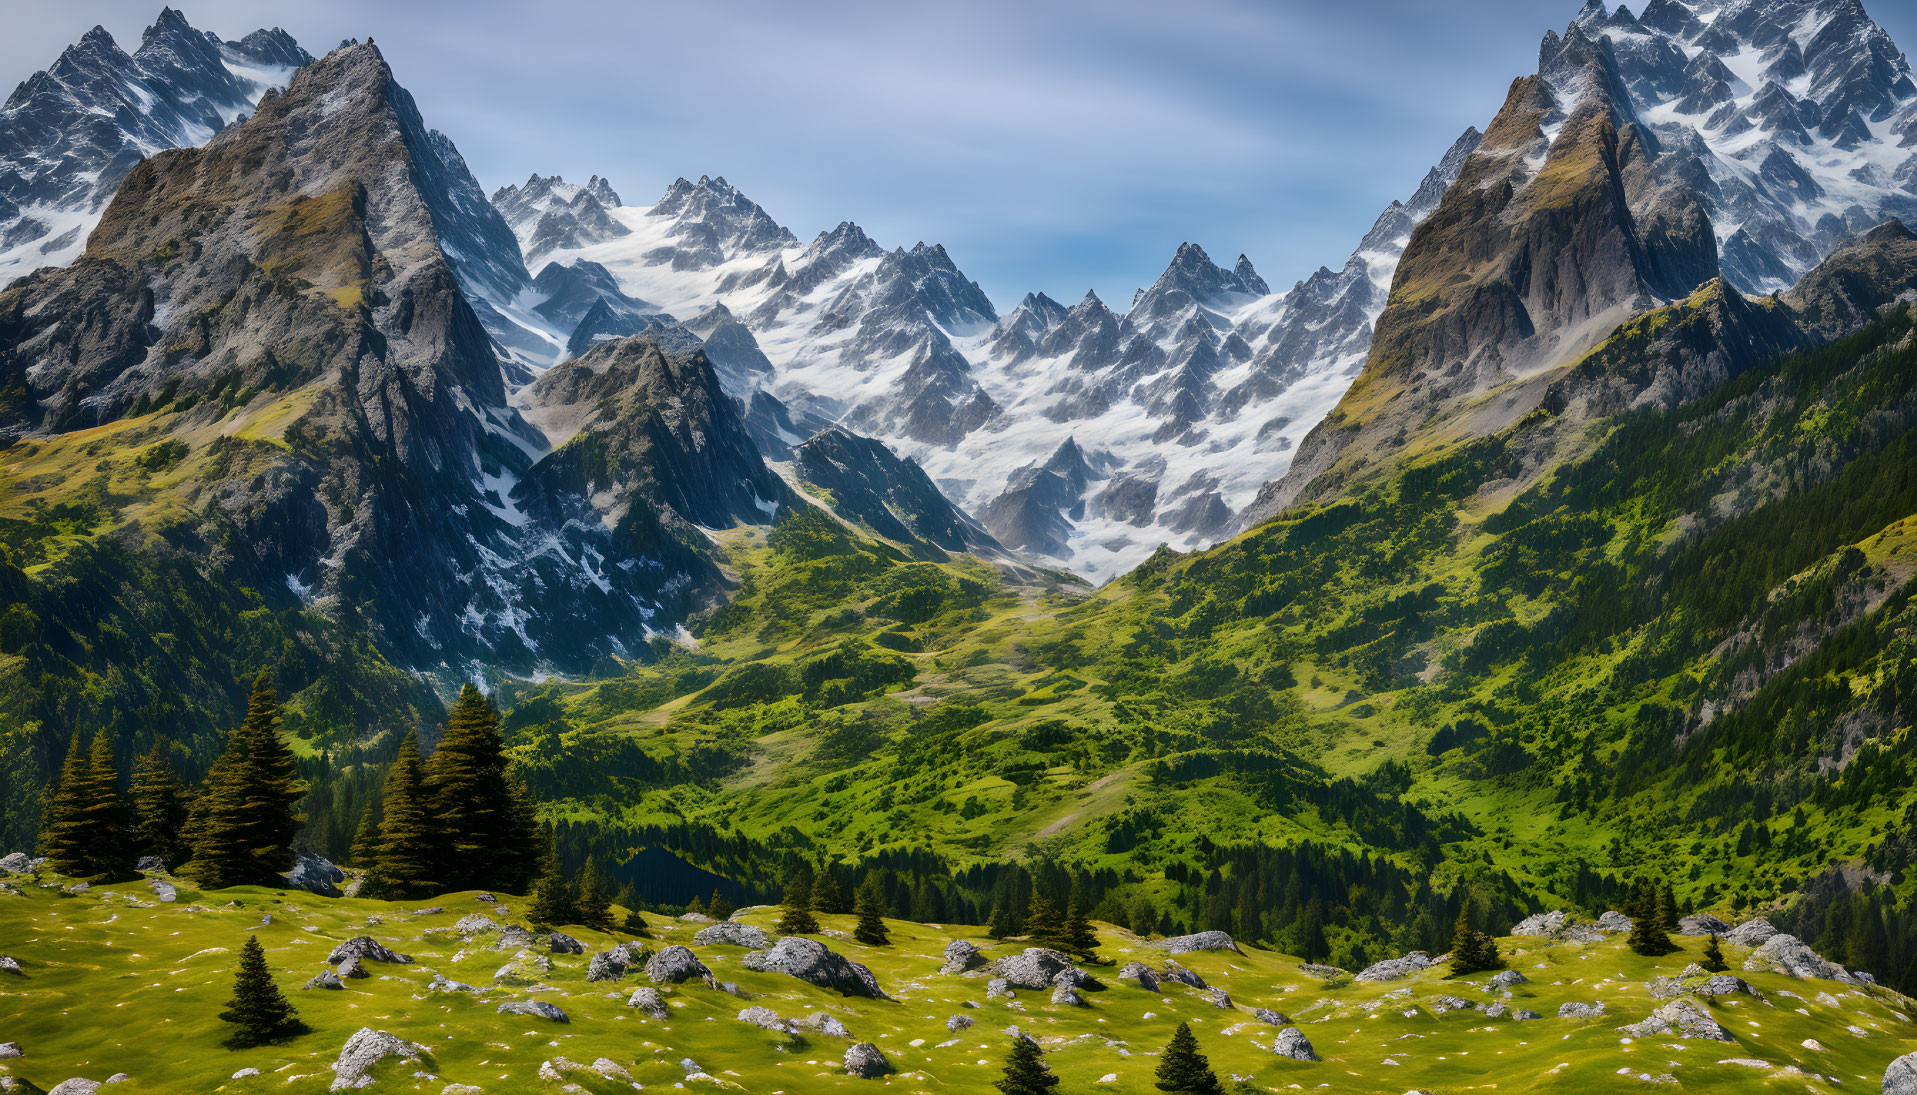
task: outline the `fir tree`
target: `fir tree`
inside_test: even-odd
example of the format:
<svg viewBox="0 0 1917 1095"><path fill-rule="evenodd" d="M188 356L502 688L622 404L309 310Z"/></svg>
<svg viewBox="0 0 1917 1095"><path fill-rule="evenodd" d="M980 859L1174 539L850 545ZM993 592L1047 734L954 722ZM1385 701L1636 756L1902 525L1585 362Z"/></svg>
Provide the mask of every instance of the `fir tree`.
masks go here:
<svg viewBox="0 0 1917 1095"><path fill-rule="evenodd" d="M228 737L209 774L194 828L192 861L194 874L204 887L214 889L243 884L273 884L294 864L291 843L302 819L293 810L302 793L293 755L280 737L280 712L277 694L270 677L263 671L255 680L245 719Z"/></svg>
<svg viewBox="0 0 1917 1095"><path fill-rule="evenodd" d="M275 984L266 962L265 954L255 935L243 945L232 998L218 1018L237 1027L228 1040L229 1045L238 1048L256 1046L305 1033L308 1028L298 1019L296 1010Z"/></svg>
<svg viewBox="0 0 1917 1095"><path fill-rule="evenodd" d="M417 739L409 732L401 742L399 753L389 768L382 792L383 818L373 863L362 886L365 896L387 899L404 899L425 896L439 889L433 880L443 866L440 837L430 810L429 789L425 786Z"/></svg>
<svg viewBox="0 0 1917 1095"><path fill-rule="evenodd" d="M1187 1023L1181 1022L1162 1054L1155 1073L1155 1085L1159 1090L1180 1095L1222 1095L1222 1088L1207 1059L1199 1050L1197 1042Z"/></svg>
<svg viewBox="0 0 1917 1095"><path fill-rule="evenodd" d="M1703 952L1701 965L1706 970L1712 972L1721 972L1728 969L1728 965L1722 953L1718 937L1714 932L1709 937L1705 948Z"/></svg>
<svg viewBox="0 0 1917 1095"><path fill-rule="evenodd" d="M595 862L588 860L577 884L579 922L608 932L613 927L612 896L609 881Z"/></svg>
<svg viewBox="0 0 1917 1095"><path fill-rule="evenodd" d="M1001 1077L994 1085L1003 1095L1050 1095L1060 1082L1043 1060L1043 1052L1033 1040L1027 1037L1018 1037L1013 1040Z"/></svg>
<svg viewBox="0 0 1917 1095"><path fill-rule="evenodd" d="M1495 939L1486 933L1477 930L1471 925L1471 904L1467 901L1462 904L1455 924L1451 947L1451 965L1453 974L1463 974L1503 968L1505 963L1498 951Z"/></svg>
<svg viewBox="0 0 1917 1095"><path fill-rule="evenodd" d="M369 801L362 809L348 855L347 865L369 870L376 862L380 839L376 805Z"/></svg>
<svg viewBox="0 0 1917 1095"><path fill-rule="evenodd" d="M539 925L553 927L577 921L577 902L571 878L562 870L549 832L544 834L545 855L542 859L541 873L533 889L529 918Z"/></svg>
<svg viewBox="0 0 1917 1095"><path fill-rule="evenodd" d="M1661 885L1658 889L1655 907L1657 917L1661 925L1667 932L1679 930L1679 917L1673 893L1668 883Z"/></svg>
<svg viewBox="0 0 1917 1095"><path fill-rule="evenodd" d="M163 743L157 742L136 766L132 778L132 800L134 815L135 854L158 856L168 868L178 868L185 860L189 850L183 838L189 816L187 787L175 771Z"/></svg>
<svg viewBox="0 0 1917 1095"><path fill-rule="evenodd" d="M1635 885L1627 913L1634 923L1627 941L1632 951L1645 956L1659 956L1671 953L1678 949L1670 939L1664 926L1663 910L1659 908L1666 900L1658 886L1645 880Z"/></svg>
<svg viewBox="0 0 1917 1095"><path fill-rule="evenodd" d="M449 715L446 728L424 771L436 806L436 821L447 851L446 881L453 886L519 891L536 875L539 866L537 838L528 826L523 793L509 773L495 705L470 682L464 686Z"/></svg>
<svg viewBox="0 0 1917 1095"><path fill-rule="evenodd" d="M56 787L48 799L42 826L41 851L55 872L77 878L120 878L132 872L127 846L126 811L117 786L117 771L106 735L97 734L90 749L82 747L79 734L74 735Z"/></svg>
<svg viewBox="0 0 1917 1095"><path fill-rule="evenodd" d="M775 929L782 935L817 934L820 930L820 926L811 911L810 904L812 883L810 878L802 874L795 874L787 883L782 904L782 913Z"/></svg>
<svg viewBox="0 0 1917 1095"><path fill-rule="evenodd" d="M703 898L695 896L692 902L687 905L686 912L690 914L708 915L707 908Z"/></svg>
<svg viewBox="0 0 1917 1095"><path fill-rule="evenodd" d="M1081 910L1078 900L1074 898L1068 906L1063 927L1063 934L1066 945L1063 949L1082 957L1090 957L1096 950L1098 943L1097 935L1088 918Z"/></svg>
<svg viewBox="0 0 1917 1095"><path fill-rule="evenodd" d="M622 931L639 938L650 938L649 931L640 909L640 901L634 886L629 882L621 890L617 904L625 911L621 926Z"/></svg>
<svg viewBox="0 0 1917 1095"><path fill-rule="evenodd" d="M1034 944L1062 949L1069 947L1069 941L1065 934L1064 921L1055 903L1048 897L1040 893L1034 893L1027 916L1022 926L1022 931Z"/></svg>
<svg viewBox="0 0 1917 1095"><path fill-rule="evenodd" d="M707 914L716 920L728 920L736 910L736 906L715 887L711 898L706 907Z"/></svg>
<svg viewBox="0 0 1917 1095"><path fill-rule="evenodd" d="M830 868L822 864L815 878L811 895L811 906L817 913L840 914L846 911L843 895Z"/></svg>
<svg viewBox="0 0 1917 1095"><path fill-rule="evenodd" d="M995 900L986 927L986 935L995 940L1003 939L1014 934L1015 930L1012 914L1002 902Z"/></svg>
<svg viewBox="0 0 1917 1095"><path fill-rule="evenodd" d="M853 934L854 941L873 946L889 946L889 936L882 917L882 905L875 885L866 885L859 890L855 903L855 913L857 920Z"/></svg>

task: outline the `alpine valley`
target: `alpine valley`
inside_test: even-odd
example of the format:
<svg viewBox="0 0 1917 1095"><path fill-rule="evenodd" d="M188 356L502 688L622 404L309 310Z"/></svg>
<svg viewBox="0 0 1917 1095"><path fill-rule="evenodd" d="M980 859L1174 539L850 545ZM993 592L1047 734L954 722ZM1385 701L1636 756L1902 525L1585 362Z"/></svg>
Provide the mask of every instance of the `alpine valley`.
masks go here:
<svg viewBox="0 0 1917 1095"><path fill-rule="evenodd" d="M704 1085L777 1095L834 1089L1170 1092L1695 1090L1917 1093L1917 461L1917 85L1905 56L1856 0L1590 0L1464 134L1432 134L1428 174L1339 260L1276 292L1252 266L1185 244L1130 302L990 299L941 244L875 240L850 219L805 241L724 178L526 180L487 192L369 38L315 54L277 28L226 41L165 8L131 53L95 27L0 106L0 854L0 1076L0 1091L611 1091Z"/></svg>

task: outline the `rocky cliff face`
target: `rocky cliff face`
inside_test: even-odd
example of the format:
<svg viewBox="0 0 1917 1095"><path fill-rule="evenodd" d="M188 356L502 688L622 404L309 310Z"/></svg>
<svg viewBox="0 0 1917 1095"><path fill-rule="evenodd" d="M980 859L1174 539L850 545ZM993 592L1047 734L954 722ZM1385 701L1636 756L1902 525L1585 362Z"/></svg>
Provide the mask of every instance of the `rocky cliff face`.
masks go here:
<svg viewBox="0 0 1917 1095"><path fill-rule="evenodd" d="M1493 429L1535 407L1545 387L1530 378L1578 359L1630 316L1685 299L1722 273L1729 283L1711 290L1723 308L1739 309L1740 291L1773 290L1789 284L1853 234L1912 208L1912 153L1898 145L1899 125L1917 113L1917 87L1886 37L1851 0L1744 0L1703 6L1658 0L1640 18L1592 0L1564 32L1545 35L1536 75L1520 79L1438 208L1413 234L1377 326L1364 370L1333 412L1313 430L1285 476L1262 491L1245 518L1256 523L1299 499L1328 496L1370 467L1391 460L1421 423L1477 400L1465 433Z"/></svg>
<svg viewBox="0 0 1917 1095"><path fill-rule="evenodd" d="M196 146L249 112L265 89L284 86L294 70L312 59L283 30L260 30L232 43L191 27L178 11L164 7L134 53L125 53L104 28L96 26L47 68L25 79L0 107L0 285L40 267L68 263L82 251L90 230L120 182L139 160L168 148Z"/></svg>
<svg viewBox="0 0 1917 1095"><path fill-rule="evenodd" d="M995 555L1004 550L984 527L948 501L917 464L897 457L882 443L833 427L819 431L793 451L795 471L804 483L827 493L833 510L882 537L911 548L920 559L940 560L951 554Z"/></svg>

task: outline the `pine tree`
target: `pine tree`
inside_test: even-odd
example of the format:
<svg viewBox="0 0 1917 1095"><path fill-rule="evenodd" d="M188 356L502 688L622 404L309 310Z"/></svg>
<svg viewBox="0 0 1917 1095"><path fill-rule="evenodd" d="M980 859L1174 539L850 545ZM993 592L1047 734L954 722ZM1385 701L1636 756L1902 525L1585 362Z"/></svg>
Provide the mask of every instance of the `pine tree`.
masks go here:
<svg viewBox="0 0 1917 1095"><path fill-rule="evenodd" d="M621 930L637 938L649 938L650 934L640 909L640 900L633 885L629 882L621 890L617 904L626 911L621 924Z"/></svg>
<svg viewBox="0 0 1917 1095"><path fill-rule="evenodd" d="M126 810L117 785L117 771L106 735L97 734L90 749L82 747L78 732L72 738L57 786L49 797L45 808L40 849L54 871L79 879L118 878L131 873L131 858L128 852Z"/></svg>
<svg viewBox="0 0 1917 1095"><path fill-rule="evenodd" d="M1181 1022L1162 1054L1155 1073L1155 1085L1159 1090L1180 1095L1222 1095L1222 1088L1207 1059L1199 1050L1197 1042L1187 1023Z"/></svg>
<svg viewBox="0 0 1917 1095"><path fill-rule="evenodd" d="M132 797L136 854L156 856L169 868L176 868L184 862L188 852L184 834L189 816L187 787L175 771L163 743L157 742L136 766L132 778Z"/></svg>
<svg viewBox="0 0 1917 1095"><path fill-rule="evenodd" d="M986 935L995 940L1003 939L1014 934L1015 930L1012 917L1008 909L1002 902L995 900L986 927Z"/></svg>
<svg viewBox="0 0 1917 1095"><path fill-rule="evenodd" d="M273 885L293 864L292 840L302 819L293 809L303 792L298 782L294 757L280 737L280 712L277 694L269 675L263 672L255 680L245 719L229 736L208 777L193 837L193 872L204 888L215 889L244 884Z"/></svg>
<svg viewBox="0 0 1917 1095"><path fill-rule="evenodd" d="M243 945L232 998L218 1018L237 1027L228 1041L232 1047L252 1047L305 1033L308 1028L298 1019L296 1010L275 984L266 962L265 954L255 935Z"/></svg>
<svg viewBox="0 0 1917 1095"><path fill-rule="evenodd" d="M588 860L577 883L579 922L601 930L610 931L613 925L611 888L607 878L594 861Z"/></svg>
<svg viewBox="0 0 1917 1095"><path fill-rule="evenodd" d="M1659 907L1667 902L1665 896L1655 884L1644 880L1635 885L1627 913L1634 923L1627 941L1632 951L1645 956L1659 956L1671 953L1678 949L1670 939L1664 926L1664 910Z"/></svg>
<svg viewBox="0 0 1917 1095"><path fill-rule="evenodd" d="M549 832L544 834L545 854L542 859L541 873L534 887L528 916L535 924L547 927L554 927L577 921L577 902L571 879L562 869Z"/></svg>
<svg viewBox="0 0 1917 1095"><path fill-rule="evenodd" d="M686 912L690 914L709 915L707 912L707 906L702 898L695 896L692 902L687 905Z"/></svg>
<svg viewBox="0 0 1917 1095"><path fill-rule="evenodd" d="M1703 952L1701 965L1706 970L1712 972L1721 972L1728 969L1728 965L1722 953L1718 937L1714 932L1709 937L1705 948Z"/></svg>
<svg viewBox="0 0 1917 1095"><path fill-rule="evenodd" d="M1661 925L1667 932L1679 930L1679 917L1673 892L1668 884L1664 884L1658 888L1655 908L1657 917Z"/></svg>
<svg viewBox="0 0 1917 1095"><path fill-rule="evenodd" d="M843 895L829 866L821 865L814 882L811 895L812 908L819 913L840 914L846 911Z"/></svg>
<svg viewBox="0 0 1917 1095"><path fill-rule="evenodd" d="M408 732L401 743L399 752L389 768L382 792L383 818L373 863L362 886L364 896L393 900L421 897L439 890L434 878L443 869L442 844L431 810L416 737Z"/></svg>
<svg viewBox="0 0 1917 1095"><path fill-rule="evenodd" d="M796 873L787 883L782 904L782 914L776 928L779 934L787 936L794 935L815 934L820 931L820 926L811 911L810 904L812 883L810 877Z"/></svg>
<svg viewBox="0 0 1917 1095"><path fill-rule="evenodd" d="M707 914L715 920L728 920L736 910L736 906L715 887L711 898L706 907Z"/></svg>
<svg viewBox="0 0 1917 1095"><path fill-rule="evenodd" d="M1027 1037L1015 1037L1001 1077L994 1085L1003 1095L1050 1095L1060 1082L1043 1060L1043 1052L1035 1042Z"/></svg>
<svg viewBox="0 0 1917 1095"><path fill-rule="evenodd" d="M509 773L495 705L470 682L464 686L448 717L446 729L425 768L447 854L446 879L450 886L520 891L539 869L537 836L529 827L523 793Z"/></svg>
<svg viewBox="0 0 1917 1095"><path fill-rule="evenodd" d="M369 870L376 862L380 836L377 819L377 810L374 803L368 802L362 809L349 852L347 865Z"/></svg>
<svg viewBox="0 0 1917 1095"><path fill-rule="evenodd" d="M859 890L855 903L855 913L857 920L853 934L854 941L873 946L889 946L889 936L882 917L882 903L878 895L876 886L868 884Z"/></svg>
<svg viewBox="0 0 1917 1095"><path fill-rule="evenodd" d="M1467 901L1462 904L1455 924L1451 947L1451 965L1453 974L1463 974L1504 968L1505 963L1498 951L1495 939L1486 933L1476 930L1471 923L1471 903Z"/></svg>
<svg viewBox="0 0 1917 1095"><path fill-rule="evenodd" d="M1082 957L1090 957L1096 950L1098 943L1097 935L1088 918L1081 910L1078 900L1074 898L1068 906L1064 922L1063 934L1067 945L1063 949Z"/></svg>
<svg viewBox="0 0 1917 1095"><path fill-rule="evenodd" d="M1069 946L1063 919L1055 903L1048 897L1040 893L1034 893L1027 916L1022 926L1022 932L1034 944L1062 949Z"/></svg>

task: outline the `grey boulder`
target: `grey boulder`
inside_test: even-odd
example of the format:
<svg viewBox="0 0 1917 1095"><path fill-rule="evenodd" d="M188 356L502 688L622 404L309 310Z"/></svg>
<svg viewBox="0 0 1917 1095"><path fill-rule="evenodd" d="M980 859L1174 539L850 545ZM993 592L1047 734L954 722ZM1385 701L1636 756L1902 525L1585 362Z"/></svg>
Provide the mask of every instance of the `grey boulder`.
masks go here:
<svg viewBox="0 0 1917 1095"><path fill-rule="evenodd" d="M1760 917L1745 921L1721 935L1722 941L1741 946L1752 947L1760 946L1774 936L1778 934L1778 930L1765 919Z"/></svg>
<svg viewBox="0 0 1917 1095"><path fill-rule="evenodd" d="M1498 989L1508 988L1518 984L1528 983L1529 979L1519 971L1512 969L1506 969L1492 976L1487 984Z"/></svg>
<svg viewBox="0 0 1917 1095"><path fill-rule="evenodd" d="M793 1025L768 1008L761 1006L750 1006L741 1010L737 1016L738 1021L783 1034L791 1034L795 1032Z"/></svg>
<svg viewBox="0 0 1917 1095"><path fill-rule="evenodd" d="M949 941L943 953L944 960L939 972L949 974L962 973L984 966L987 961L978 947L966 940L956 939Z"/></svg>
<svg viewBox="0 0 1917 1095"><path fill-rule="evenodd" d="M1667 1035L1732 1042L1730 1034L1701 1006L1689 1000L1679 999L1660 1006L1646 1020L1619 1029L1637 1037L1649 1037Z"/></svg>
<svg viewBox="0 0 1917 1095"><path fill-rule="evenodd" d="M847 1049L844 1056L844 1070L847 1074L864 1079L876 1078L891 1073L893 1068L882 1052L870 1042L859 1042Z"/></svg>
<svg viewBox="0 0 1917 1095"><path fill-rule="evenodd" d="M1678 932L1684 936L1701 937L1712 935L1722 936L1731 930L1731 925L1711 914L1698 914L1680 918Z"/></svg>
<svg viewBox="0 0 1917 1095"><path fill-rule="evenodd" d="M31 859L26 853L16 851L0 858L0 871L13 874L23 874L28 873L30 869Z"/></svg>
<svg viewBox="0 0 1917 1095"><path fill-rule="evenodd" d="M141 856L136 862L135 868L139 873L156 872L165 872L167 868L163 859L156 855Z"/></svg>
<svg viewBox="0 0 1917 1095"><path fill-rule="evenodd" d="M1602 914L1596 921L1594 926L1599 931L1611 933L1628 932L1632 930L1633 924L1631 918L1616 910L1611 910Z"/></svg>
<svg viewBox="0 0 1917 1095"><path fill-rule="evenodd" d="M1178 954L1199 951L1230 951L1240 954L1244 953L1227 932L1213 930L1166 938L1156 945L1172 954Z"/></svg>
<svg viewBox="0 0 1917 1095"><path fill-rule="evenodd" d="M949 1032L961 1032L970 1028L975 1025L975 1020L968 1016L955 1014L949 1017L946 1024Z"/></svg>
<svg viewBox="0 0 1917 1095"><path fill-rule="evenodd" d="M669 1013L665 1003L656 989L649 987L642 987L635 990L627 1000L627 1007L641 1010L651 1018L664 1019Z"/></svg>
<svg viewBox="0 0 1917 1095"><path fill-rule="evenodd" d="M370 1070L381 1061L389 1057L396 1057L405 1060L417 1060L425 1051L420 1047L387 1032L362 1027L347 1040L333 1066L335 1077L331 1085L333 1091L364 1087L371 1083Z"/></svg>
<svg viewBox="0 0 1917 1095"><path fill-rule="evenodd" d="M1600 1017L1606 1013L1606 1006L1601 1002L1590 1003L1576 1002L1566 1002L1559 1007L1557 1014L1559 1018L1593 1018Z"/></svg>
<svg viewBox="0 0 1917 1095"><path fill-rule="evenodd" d="M1159 978L1156 972L1143 963L1134 961L1126 964L1119 971L1118 978L1123 981L1132 981L1146 991L1156 993L1159 988Z"/></svg>
<svg viewBox="0 0 1917 1095"><path fill-rule="evenodd" d="M1770 937L1746 958L1742 968L1748 971L1767 971L1783 974L1800 979L1826 979L1853 985L1858 983L1856 978L1845 968L1818 955L1808 946L1794 936L1780 933Z"/></svg>
<svg viewBox="0 0 1917 1095"><path fill-rule="evenodd" d="M683 945L672 945L664 948L652 957L646 968L647 975L656 984L676 983L695 978L709 978L712 972L699 961L692 951Z"/></svg>
<svg viewBox="0 0 1917 1095"><path fill-rule="evenodd" d="M567 954L580 955L585 953L585 946L580 940L558 931L551 931L548 937L550 953L555 954Z"/></svg>
<svg viewBox="0 0 1917 1095"><path fill-rule="evenodd" d="M474 913L463 917L453 925L453 930L462 936L471 937L479 935L497 933L501 931L501 925L491 917L483 914Z"/></svg>
<svg viewBox="0 0 1917 1095"><path fill-rule="evenodd" d="M343 893L338 884L345 881L346 877L343 871L323 857L308 852L299 852L294 868L284 876L289 887L328 897L342 897Z"/></svg>
<svg viewBox="0 0 1917 1095"><path fill-rule="evenodd" d="M1292 1019L1283 1013L1267 1008L1256 1008L1252 1013L1254 1020L1274 1026L1285 1026L1292 1025Z"/></svg>
<svg viewBox="0 0 1917 1095"><path fill-rule="evenodd" d="M497 1012L503 1014L516 1014L537 1017L560 1023L570 1023L566 1013L555 1005L544 1001L535 1000L506 1001L498 1007Z"/></svg>
<svg viewBox="0 0 1917 1095"><path fill-rule="evenodd" d="M1436 962L1423 951L1413 951L1400 958L1384 960L1373 964L1356 974L1354 979L1361 982L1384 982L1402 979L1432 967Z"/></svg>
<svg viewBox="0 0 1917 1095"><path fill-rule="evenodd" d="M694 944L702 946L727 945L758 949L768 948L772 945L770 937L763 929L752 925L729 921L722 921L698 930L693 937Z"/></svg>
<svg viewBox="0 0 1917 1095"><path fill-rule="evenodd" d="M1055 976L1061 971L1074 968L1069 957L1050 948L1028 947L1021 954L1006 956L995 963L994 972L1015 988L1042 989L1052 987Z"/></svg>
<svg viewBox="0 0 1917 1095"><path fill-rule="evenodd" d="M1059 986L1053 990L1051 998L1052 1004L1060 1006L1080 1007L1085 1006L1084 1002L1072 988L1065 986Z"/></svg>
<svg viewBox="0 0 1917 1095"><path fill-rule="evenodd" d="M436 973L428 986L428 992L481 994L485 990L473 985L448 979L442 974Z"/></svg>
<svg viewBox="0 0 1917 1095"><path fill-rule="evenodd" d="M336 972L332 970L324 970L309 980L304 987L309 988L340 990L344 988L343 982Z"/></svg>
<svg viewBox="0 0 1917 1095"><path fill-rule="evenodd" d="M1882 1079L1881 1095L1917 1095L1917 1052L1896 1058L1887 1066Z"/></svg>
<svg viewBox="0 0 1917 1095"><path fill-rule="evenodd" d="M338 945L327 959L330 964L338 965L351 957L396 964L411 964L412 957L392 951L369 936L359 936Z"/></svg>
<svg viewBox="0 0 1917 1095"><path fill-rule="evenodd" d="M1282 1029L1274 1039L1273 1052L1278 1055L1301 1061L1316 1061L1320 1060L1309 1040L1299 1028L1294 1026Z"/></svg>
<svg viewBox="0 0 1917 1095"><path fill-rule="evenodd" d="M1567 927L1569 917L1564 912L1555 910L1528 916L1512 927L1509 932L1510 936L1533 937L1553 937L1559 934Z"/></svg>
<svg viewBox="0 0 1917 1095"><path fill-rule="evenodd" d="M802 936L791 936L780 939L769 951L754 951L743 958L742 965L754 971L783 973L818 987L833 989L847 995L886 998L876 978L869 969L832 951L823 944Z"/></svg>

